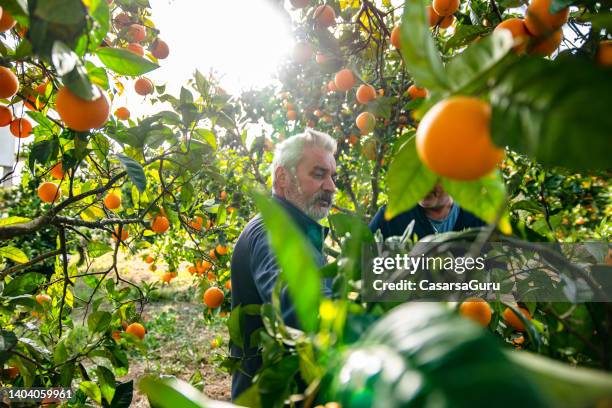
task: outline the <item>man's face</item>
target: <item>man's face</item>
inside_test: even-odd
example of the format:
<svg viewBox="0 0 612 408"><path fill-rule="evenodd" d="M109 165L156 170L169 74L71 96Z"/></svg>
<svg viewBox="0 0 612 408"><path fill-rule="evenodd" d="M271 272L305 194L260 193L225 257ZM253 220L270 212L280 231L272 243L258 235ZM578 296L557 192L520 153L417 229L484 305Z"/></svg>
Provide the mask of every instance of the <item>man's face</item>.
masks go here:
<svg viewBox="0 0 612 408"><path fill-rule="evenodd" d="M434 209L443 207L450 204L451 200L450 196L443 190L442 186L438 183L419 203L420 206L424 208Z"/></svg>
<svg viewBox="0 0 612 408"><path fill-rule="evenodd" d="M336 189L335 183L336 171L336 163L333 154L319 147L308 146L304 148L302 159L298 163L296 170L295 177L290 177L290 181L286 191L286 199L295 205L310 217L316 220L322 219L328 215L332 205L333 199Z"/></svg>

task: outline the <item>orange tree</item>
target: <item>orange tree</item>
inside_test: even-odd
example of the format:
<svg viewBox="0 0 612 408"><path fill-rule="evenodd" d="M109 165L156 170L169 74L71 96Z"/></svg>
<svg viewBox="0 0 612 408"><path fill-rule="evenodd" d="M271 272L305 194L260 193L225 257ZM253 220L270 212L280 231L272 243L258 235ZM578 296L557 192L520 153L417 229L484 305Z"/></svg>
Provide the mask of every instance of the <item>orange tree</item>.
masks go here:
<svg viewBox="0 0 612 408"><path fill-rule="evenodd" d="M385 406L423 405L432 398L466 406L493 400L503 392L509 402L543 405L545 401L581 406L609 396L610 377L598 372L578 371L570 376L567 365L529 354L516 358L501 350L492 333L508 348L522 348L563 361L610 370L611 311L608 304L537 303L490 303L491 316L482 308L409 305L387 314L393 304L366 303L359 297L361 245L375 240L363 223L386 201L389 217L411 207L438 182L467 209L489 222L488 227L461 236L480 242L499 237L493 228L527 241L571 241L609 238L608 146L610 90L607 6L589 1L533 1L526 11L518 11L512 1L434 2L411 0L401 7L386 1L290 1L296 44L292 59L280 69L281 89L269 88L230 98L215 81L197 72L175 97L143 76L171 53L149 16L148 2L87 0L5 1L0 29L4 29L0 94L5 104L0 118L16 137L31 141L19 148L28 168L21 174L21 187L0 223L2 349L0 355L3 381L26 386L79 385L75 404L90 399L102 405L121 405L132 384L115 384L115 376L126 373L128 363L124 349L147 333L139 314L155 286L133 284L120 274L116 259L120 250L141 251L145 262L168 264L167 284L183 261L188 261L203 302L218 311L228 307L228 248L256 207L263 215L304 330L290 330L279 319L278 304L241 307L233 311L227 323L232 341L239 345L259 343L265 363L253 386L240 400L248 406L280 406L286 399L339 400L348 406L368 406L385 401ZM300 235L277 208L260 195L250 198L251 187L266 184L272 145L307 126L329 132L338 139L339 194L331 221L333 262L319 272L312 263ZM136 120L126 108L110 105L129 82L146 101L166 103L164 110ZM141 387L159 406L176 406L192 396L179 395L183 385L144 380ZM262 315L266 330L253 339L242 338L241 322L254 314ZM335 300L322 300L319 294L319 276L334 277ZM91 269L94 259L110 253L111 266L101 271ZM572 265L555 253L547 266L558 271ZM249 132L245 125L263 120L270 128L260 135ZM74 297L73 287L79 281L88 286L87 298ZM310 385L306 393L297 395L296 373ZM572 385L586 392L575 397L563 391ZM486 331L456 315L479 319ZM238 362L228 357L224 364L232 369ZM514 381L523 375L529 379L527 386ZM610 261L600 250L596 262ZM457 383L458 378L472 378L471 384ZM506 156L498 171L503 145Z"/></svg>

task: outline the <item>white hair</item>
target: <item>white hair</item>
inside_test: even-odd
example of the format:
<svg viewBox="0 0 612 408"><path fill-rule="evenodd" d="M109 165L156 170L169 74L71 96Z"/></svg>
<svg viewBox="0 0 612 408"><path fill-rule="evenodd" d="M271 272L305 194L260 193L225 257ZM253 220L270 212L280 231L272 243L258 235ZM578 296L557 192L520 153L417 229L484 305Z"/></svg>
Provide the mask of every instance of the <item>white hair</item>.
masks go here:
<svg viewBox="0 0 612 408"><path fill-rule="evenodd" d="M275 172L278 167L282 167L288 171L295 176L297 166L303 155L304 147L319 147L333 154L336 152L337 143L329 134L317 131L307 127L304 132L290 137L276 146L273 160L271 165L272 187L272 192L275 192Z"/></svg>

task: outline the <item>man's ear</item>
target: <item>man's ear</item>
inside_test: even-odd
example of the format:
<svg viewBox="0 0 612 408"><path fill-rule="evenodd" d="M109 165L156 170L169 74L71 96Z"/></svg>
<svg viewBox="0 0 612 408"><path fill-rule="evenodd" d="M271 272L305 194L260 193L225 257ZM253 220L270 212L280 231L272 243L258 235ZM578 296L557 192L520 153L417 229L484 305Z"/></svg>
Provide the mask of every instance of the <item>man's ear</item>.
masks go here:
<svg viewBox="0 0 612 408"><path fill-rule="evenodd" d="M275 189L280 193L281 191L284 195L284 192L289 184L289 179L288 177L289 175L287 171L284 167L280 166L278 166L275 170Z"/></svg>

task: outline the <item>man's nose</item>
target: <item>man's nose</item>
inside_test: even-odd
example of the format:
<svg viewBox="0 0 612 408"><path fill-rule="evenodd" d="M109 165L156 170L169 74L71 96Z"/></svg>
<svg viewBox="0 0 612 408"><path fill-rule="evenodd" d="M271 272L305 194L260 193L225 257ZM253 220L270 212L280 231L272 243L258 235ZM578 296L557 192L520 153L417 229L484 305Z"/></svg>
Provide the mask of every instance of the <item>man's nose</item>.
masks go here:
<svg viewBox="0 0 612 408"><path fill-rule="evenodd" d="M327 177L324 182L322 187L324 191L327 191L333 193L336 191L336 186L332 178L333 177Z"/></svg>

